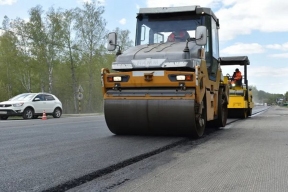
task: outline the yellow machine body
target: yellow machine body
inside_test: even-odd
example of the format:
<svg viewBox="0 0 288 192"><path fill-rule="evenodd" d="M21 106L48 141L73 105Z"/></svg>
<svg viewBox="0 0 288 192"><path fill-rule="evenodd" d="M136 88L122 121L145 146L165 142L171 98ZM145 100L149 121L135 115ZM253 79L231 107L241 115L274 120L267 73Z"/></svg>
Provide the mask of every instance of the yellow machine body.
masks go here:
<svg viewBox="0 0 288 192"><path fill-rule="evenodd" d="M144 135L148 134L173 135L200 137L204 134L207 123L215 127L222 127L226 126L229 91L228 82L224 79L218 59L218 37L219 21L210 8L204 8L197 6L184 6L182 7L150 8L141 8L137 16L137 25L135 45L122 53L118 48L116 61L112 63L113 72L105 68L101 72L101 79L104 104L104 114L107 126L113 134L136 134ZM108 38L108 50L113 51L118 47L116 33L109 33ZM175 33L177 29L185 30L187 33ZM213 23L214 30L210 29ZM215 44L214 48L209 44ZM172 35L174 39L170 42ZM190 36L194 34L195 38Z"/></svg>
<svg viewBox="0 0 288 192"><path fill-rule="evenodd" d="M226 104L228 103L228 85L221 81L221 69L219 69L216 81L209 80L207 70L206 63L203 59L200 64L195 67L196 71L168 71L164 70L148 71L140 71L118 72L110 73L108 69L102 69L102 89L104 100L104 111L107 124L110 130L116 134L146 134L153 133L164 135L184 135L197 137L202 136L205 127L200 126L202 120L197 118L202 111L206 116L204 120L213 122L219 118L219 100L223 99ZM185 80L176 80L177 75L181 79L187 78ZM215 127L223 126L216 122ZM222 89L219 96L219 88ZM226 117L224 121L224 127L226 123Z"/></svg>
<svg viewBox="0 0 288 192"><path fill-rule="evenodd" d="M236 86L236 87L230 89L229 92L229 97L228 112L228 116L231 117L247 118L247 117L252 115L252 110L254 106L254 103L252 99L252 93L249 89L248 92L248 96L246 88Z"/></svg>

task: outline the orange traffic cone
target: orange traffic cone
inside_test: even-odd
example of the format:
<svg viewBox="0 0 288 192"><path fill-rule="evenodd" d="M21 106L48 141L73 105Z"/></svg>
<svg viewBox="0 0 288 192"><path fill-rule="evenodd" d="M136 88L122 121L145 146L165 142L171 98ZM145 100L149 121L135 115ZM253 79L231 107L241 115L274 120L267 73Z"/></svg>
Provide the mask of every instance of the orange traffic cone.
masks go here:
<svg viewBox="0 0 288 192"><path fill-rule="evenodd" d="M45 110L43 111L42 120L47 120L47 116L46 115Z"/></svg>

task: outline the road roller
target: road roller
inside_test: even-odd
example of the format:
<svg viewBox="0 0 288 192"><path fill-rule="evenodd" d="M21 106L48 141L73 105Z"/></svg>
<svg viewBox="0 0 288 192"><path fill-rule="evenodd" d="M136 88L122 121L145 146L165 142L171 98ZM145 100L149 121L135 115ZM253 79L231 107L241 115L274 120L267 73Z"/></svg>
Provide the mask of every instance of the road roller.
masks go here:
<svg viewBox="0 0 288 192"><path fill-rule="evenodd" d="M219 20L210 8L195 6L184 6L180 7L168 7L140 8L137 16L135 45L127 50L122 51L120 42L117 41L117 34L113 32L108 34L107 50L116 52L116 59L113 63L110 70L106 68L101 69L101 80L104 103L104 114L107 126L111 132L117 135L177 135L198 138L204 134L207 123L216 128L225 127L227 118L227 108L229 100L229 83L224 81L219 59L219 40L218 36Z"/></svg>
<svg viewBox="0 0 288 192"><path fill-rule="evenodd" d="M242 79L236 80L234 80L233 75L229 74L229 73L224 77L229 83L229 96L228 113L228 117L233 118L242 118L244 119L252 115L252 110L254 106L252 91L249 87L248 85L247 66L251 64L250 63L249 58L246 56L238 56L234 57L220 57L220 62L222 67L225 66L233 66L238 67L242 66L244 73L241 78Z"/></svg>

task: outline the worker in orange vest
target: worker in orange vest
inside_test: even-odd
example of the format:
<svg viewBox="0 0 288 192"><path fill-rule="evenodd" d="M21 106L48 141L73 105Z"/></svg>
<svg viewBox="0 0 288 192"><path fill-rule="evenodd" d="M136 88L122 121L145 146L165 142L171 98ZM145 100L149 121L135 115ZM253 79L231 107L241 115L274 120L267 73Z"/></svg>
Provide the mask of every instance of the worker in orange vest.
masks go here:
<svg viewBox="0 0 288 192"><path fill-rule="evenodd" d="M242 85L242 75L238 68L236 68L234 74L233 73L231 84L240 85Z"/></svg>

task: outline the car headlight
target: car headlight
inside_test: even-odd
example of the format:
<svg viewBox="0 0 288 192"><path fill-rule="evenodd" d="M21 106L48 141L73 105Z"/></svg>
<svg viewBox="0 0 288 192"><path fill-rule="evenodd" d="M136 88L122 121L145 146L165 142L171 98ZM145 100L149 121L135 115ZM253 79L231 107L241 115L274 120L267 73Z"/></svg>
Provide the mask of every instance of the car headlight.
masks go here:
<svg viewBox="0 0 288 192"><path fill-rule="evenodd" d="M15 103L17 104L13 104L13 107L20 107L25 103Z"/></svg>
<svg viewBox="0 0 288 192"><path fill-rule="evenodd" d="M232 87L235 87L235 83L232 83Z"/></svg>

